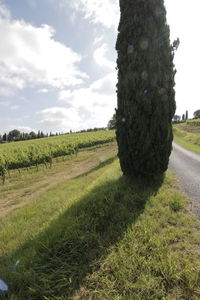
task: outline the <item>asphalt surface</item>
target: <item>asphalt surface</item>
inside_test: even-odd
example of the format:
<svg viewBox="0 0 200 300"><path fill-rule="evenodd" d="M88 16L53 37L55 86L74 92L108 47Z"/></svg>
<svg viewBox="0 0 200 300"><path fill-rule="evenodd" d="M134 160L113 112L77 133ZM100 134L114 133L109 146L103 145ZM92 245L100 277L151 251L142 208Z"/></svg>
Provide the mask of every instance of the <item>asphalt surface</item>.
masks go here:
<svg viewBox="0 0 200 300"><path fill-rule="evenodd" d="M173 150L170 157L169 170L174 171L175 171L178 176L181 186L182 190L187 194L192 201L192 211L199 219L200 217L200 155L194 153L190 151L183 148L177 144L173 142Z"/></svg>

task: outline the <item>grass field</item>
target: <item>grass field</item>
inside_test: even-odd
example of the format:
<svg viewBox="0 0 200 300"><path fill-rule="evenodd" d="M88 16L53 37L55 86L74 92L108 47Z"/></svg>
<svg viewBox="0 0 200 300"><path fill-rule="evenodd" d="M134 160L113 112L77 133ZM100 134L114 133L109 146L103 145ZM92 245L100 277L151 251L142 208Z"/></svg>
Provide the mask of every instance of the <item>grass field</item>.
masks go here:
<svg viewBox="0 0 200 300"><path fill-rule="evenodd" d="M198 154L200 154L200 126L194 126L184 123L179 124L173 125L174 139L174 141L181 145L183 147Z"/></svg>
<svg viewBox="0 0 200 300"><path fill-rule="evenodd" d="M189 202L179 191L174 175L170 173L154 182L131 182L122 176L117 157L116 143L111 143L83 151L76 156L55 162L53 170L40 166L38 172L34 169L24 170L19 175L16 171L12 171L11 176L4 186L0 186L1 221L0 226L0 277L9 285L9 292L5 294L0 294L0 298L16 300L39 299L54 299L61 300L68 299L133 300L186 299L197 300L200 296L200 255L199 246L200 238L198 233L199 225L189 214L187 208ZM13 267L18 260L19 265Z"/></svg>

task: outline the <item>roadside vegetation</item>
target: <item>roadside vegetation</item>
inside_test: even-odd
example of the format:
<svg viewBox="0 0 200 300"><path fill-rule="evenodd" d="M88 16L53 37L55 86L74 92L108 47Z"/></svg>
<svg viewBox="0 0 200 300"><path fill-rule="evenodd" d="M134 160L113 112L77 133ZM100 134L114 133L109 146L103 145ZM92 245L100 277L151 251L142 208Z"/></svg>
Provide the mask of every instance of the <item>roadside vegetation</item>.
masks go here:
<svg viewBox="0 0 200 300"><path fill-rule="evenodd" d="M200 154L200 119L196 119L198 120L193 120L178 124L173 125L174 140L179 144L185 148L192 151L198 153L196 154Z"/></svg>
<svg viewBox="0 0 200 300"><path fill-rule="evenodd" d="M0 277L8 284L9 290L7 294L0 294L3 300L7 297L14 300L31 299L86 299L123 299L149 300L164 299L200 299L200 262L198 224L187 212L188 200L179 192L175 177L170 172L153 182L131 181L122 176L118 160L116 156L117 150L115 144L111 143L85 150L68 160L55 162L54 169L47 169L40 167L38 172L34 169L22 172L21 176L13 176L11 181L0 187L0 192L4 194L0 201L5 204L4 209L9 208L9 201L6 203L6 189L11 198L18 192L18 201L21 195L21 205L5 212L2 216L0 226ZM36 194L36 187L41 182L40 192Z"/></svg>

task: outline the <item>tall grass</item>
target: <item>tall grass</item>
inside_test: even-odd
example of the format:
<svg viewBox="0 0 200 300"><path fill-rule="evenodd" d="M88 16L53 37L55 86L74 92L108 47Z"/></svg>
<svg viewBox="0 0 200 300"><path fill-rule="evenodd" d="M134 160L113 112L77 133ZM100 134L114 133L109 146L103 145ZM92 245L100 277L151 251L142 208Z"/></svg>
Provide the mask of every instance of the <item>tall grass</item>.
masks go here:
<svg viewBox="0 0 200 300"><path fill-rule="evenodd" d="M189 133L180 129L179 128L174 126L173 128L174 138L175 142L176 142L187 149L197 153L198 154L200 154L200 135L196 135L196 134Z"/></svg>
<svg viewBox="0 0 200 300"><path fill-rule="evenodd" d="M110 160L94 169L72 180L60 184L23 208L4 218L0 228L1 250L0 254L1 276L9 285L9 298L22 300L29 299L102 299L143 299L147 300L166 299L199 299L200 268L198 247L199 237L196 232L196 223L187 213L186 209L188 202L174 187L174 178L168 174L165 179L160 177L155 183L131 182L122 176L117 160ZM21 260L19 265L15 270L12 266L17 260Z"/></svg>

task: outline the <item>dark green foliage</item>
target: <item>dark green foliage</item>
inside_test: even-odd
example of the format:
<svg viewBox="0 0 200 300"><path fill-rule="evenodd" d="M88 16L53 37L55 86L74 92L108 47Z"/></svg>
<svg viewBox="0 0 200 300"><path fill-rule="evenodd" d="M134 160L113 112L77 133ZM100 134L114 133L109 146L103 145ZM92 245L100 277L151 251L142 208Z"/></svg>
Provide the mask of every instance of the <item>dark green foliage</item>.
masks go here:
<svg viewBox="0 0 200 300"><path fill-rule="evenodd" d="M125 175L132 177L150 176L163 173L167 168L172 146L172 141L173 137L171 123L173 117L175 112L174 87L174 78L175 72L173 62L174 52L178 46L171 46L169 40L169 28L166 22L166 11L162 0L120 0L121 17L118 30L119 32L116 47L118 54L117 67L118 65L118 81L117 90L118 96L117 123L117 140L119 149L118 153L122 170ZM177 39L176 43L180 43Z"/></svg>
<svg viewBox="0 0 200 300"><path fill-rule="evenodd" d="M10 131L7 137L8 141L18 140L20 136L20 131L16 129L15 129L11 131Z"/></svg>
<svg viewBox="0 0 200 300"><path fill-rule="evenodd" d="M110 121L109 121L107 126L109 130L116 129L116 113L114 113Z"/></svg>
<svg viewBox="0 0 200 300"><path fill-rule="evenodd" d="M196 119L200 118L200 109L196 110L193 114L195 119Z"/></svg>

